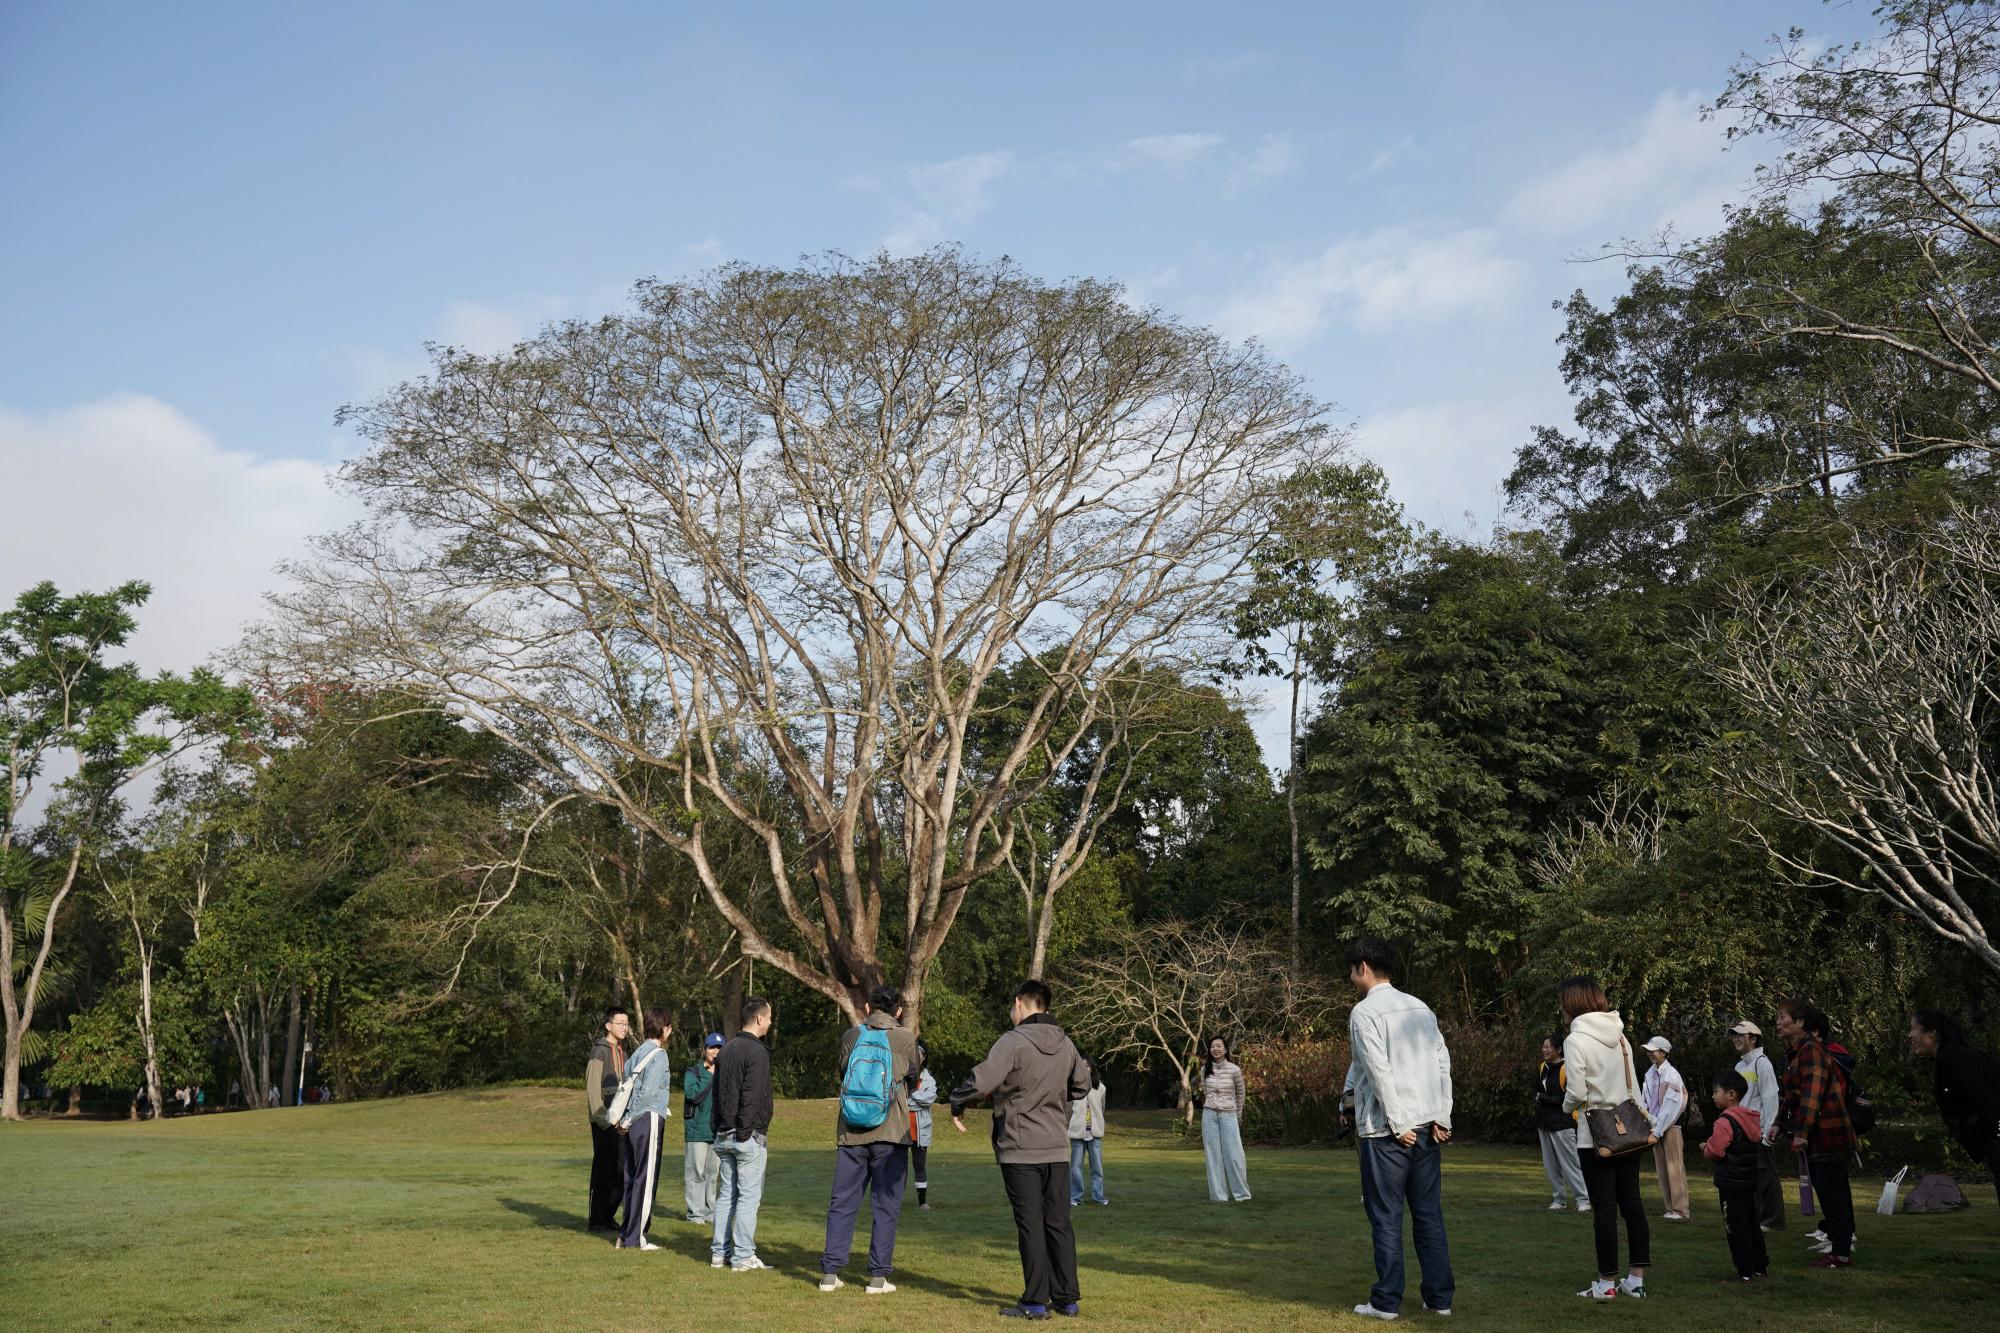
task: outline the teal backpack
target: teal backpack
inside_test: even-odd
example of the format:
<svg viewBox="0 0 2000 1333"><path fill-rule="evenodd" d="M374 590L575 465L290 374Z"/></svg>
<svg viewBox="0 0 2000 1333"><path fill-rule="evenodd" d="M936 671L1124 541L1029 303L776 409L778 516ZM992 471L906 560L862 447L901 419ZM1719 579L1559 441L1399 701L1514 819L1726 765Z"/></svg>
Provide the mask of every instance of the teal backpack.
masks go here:
<svg viewBox="0 0 2000 1333"><path fill-rule="evenodd" d="M851 1051L843 1080L840 1107L843 1121L851 1128L865 1130L879 1127L886 1119L893 1101L893 1061L886 1031L863 1024Z"/></svg>

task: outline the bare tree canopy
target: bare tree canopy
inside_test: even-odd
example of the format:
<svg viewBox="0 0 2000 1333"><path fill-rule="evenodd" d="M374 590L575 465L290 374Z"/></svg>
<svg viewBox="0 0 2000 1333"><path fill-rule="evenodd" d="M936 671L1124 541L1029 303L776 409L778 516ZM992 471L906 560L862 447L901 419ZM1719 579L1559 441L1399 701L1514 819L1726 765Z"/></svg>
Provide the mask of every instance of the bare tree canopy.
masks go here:
<svg viewBox="0 0 2000 1333"><path fill-rule="evenodd" d="M1778 155L1758 172L1757 208L1796 215L1821 240L1833 232L1918 256L1913 281L1887 282L1848 263L1823 263L1827 247L1771 233L1777 243L1763 247L1697 245L1679 258L1724 274L1734 318L1760 337L1839 342L1877 360L1886 386L1933 372L1958 377L1988 396L2000 390L2000 136L2000 7L1991 0L1904 0L1879 7L1884 33L1871 40L1823 49L1798 28L1776 41L1770 54L1738 65L1713 110L1733 120L1731 137L1769 136ZM1983 415L1956 428L1917 429L1883 441L1874 454L1827 472L1833 476L1926 458L1995 454L2000 448ZM1883 270L1902 264L1884 257Z"/></svg>
<svg viewBox="0 0 2000 1333"><path fill-rule="evenodd" d="M1843 559L1791 586L1740 586L1728 618L1711 624L1706 645L1709 670L1762 734L1724 747L1717 772L1730 792L1819 834L1831 854L1802 857L1745 823L1776 860L1810 879L1881 897L1939 936L2000 971L1991 929L2000 880L2000 775L1994 767L1994 727L2000 720L2000 513L1957 511L1945 522L1922 531L1856 540Z"/></svg>
<svg viewBox="0 0 2000 1333"><path fill-rule="evenodd" d="M728 266L693 282L642 282L633 312L556 326L494 358L440 350L431 376L345 414L374 445L343 474L372 517L321 542L319 561L297 569L270 644L296 669L332 669L413 690L500 735L535 760L556 793L582 793L683 855L749 957L770 962L853 1013L897 959L911 1013L968 888L1006 867L1019 811L1120 704L1113 682L1139 668L1185 666L1226 652L1228 621L1283 480L1340 448L1319 404L1263 353L1126 304L1118 288L1081 279L1056 286L946 248L906 259L826 257L789 270ZM720 823L759 839L783 926L757 921L710 853ZM983 689L998 669L1029 661L1040 676L997 753L973 753L967 739ZM1085 837L1114 782L1071 813Z"/></svg>

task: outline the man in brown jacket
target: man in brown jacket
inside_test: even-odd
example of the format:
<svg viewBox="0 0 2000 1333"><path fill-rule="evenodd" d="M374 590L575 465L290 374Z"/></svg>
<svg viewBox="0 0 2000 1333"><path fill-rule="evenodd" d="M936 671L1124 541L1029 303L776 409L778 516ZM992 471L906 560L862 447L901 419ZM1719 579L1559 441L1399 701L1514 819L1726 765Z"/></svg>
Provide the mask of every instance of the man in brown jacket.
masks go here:
<svg viewBox="0 0 2000 1333"><path fill-rule="evenodd" d="M1011 1010L1016 1026L999 1037L985 1058L949 1096L954 1127L964 1133L963 1105L989 1097L994 1101L992 1140L1014 1217L1024 1277L1024 1292L1018 1303L999 1310L1007 1318L1047 1319L1052 1312L1077 1315L1080 1300L1069 1192L1069 1104L1088 1095L1091 1085L1089 1066L1048 1012L1053 996L1047 984L1030 978L1018 988Z"/></svg>
<svg viewBox="0 0 2000 1333"><path fill-rule="evenodd" d="M819 1290L833 1293L844 1285L838 1274L848 1261L863 1190L871 1196L873 1213L866 1294L887 1294L897 1290L889 1280L907 1173L910 1121L908 1093L917 1064L915 1034L899 1026L903 1008L901 992L885 984L874 988L864 1008L864 1023L842 1035L839 1063L843 1091L863 1033L875 1034L861 1053L864 1063L887 1078L887 1087L879 1089L881 1118L871 1125L850 1123L845 1094L836 1108L836 1166L828 1213ZM886 1069L880 1051L887 1045Z"/></svg>

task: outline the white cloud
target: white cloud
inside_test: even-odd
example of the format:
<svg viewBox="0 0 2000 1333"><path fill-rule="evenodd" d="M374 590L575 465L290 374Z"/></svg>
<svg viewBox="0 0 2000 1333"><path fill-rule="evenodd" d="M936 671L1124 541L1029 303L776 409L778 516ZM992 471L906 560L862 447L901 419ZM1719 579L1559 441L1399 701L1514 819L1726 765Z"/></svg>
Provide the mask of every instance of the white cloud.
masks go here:
<svg viewBox="0 0 2000 1333"><path fill-rule="evenodd" d="M46 578L65 591L103 590L136 578L151 582L154 596L137 614L139 627L128 647L130 657L148 669L186 670L234 643L245 624L262 616L261 593L278 585L274 564L304 554L304 538L357 518L355 507L328 489L329 463L301 458L265 458L228 450L178 409L149 396L125 394L54 412L30 414L0 406L0 464L15 500L0 531L0 567L7 575L0 596L10 603L25 588Z"/></svg>
<svg viewBox="0 0 2000 1333"><path fill-rule="evenodd" d="M1239 190L1251 185L1287 174L1298 164L1298 154L1291 135L1287 133L1266 135L1251 151L1233 155L1229 170L1229 182L1232 190Z"/></svg>
<svg viewBox="0 0 2000 1333"><path fill-rule="evenodd" d="M1205 80L1223 80L1233 78L1260 68L1269 62L1264 54L1256 52L1247 52L1225 56L1218 56L1189 61L1184 67L1184 72L1190 79Z"/></svg>
<svg viewBox="0 0 2000 1333"><path fill-rule="evenodd" d="M439 341L487 357L507 350L534 333L543 323L566 314L571 308L566 298L537 294L522 294L494 302L463 300L451 302L440 315L437 324Z"/></svg>
<svg viewBox="0 0 2000 1333"><path fill-rule="evenodd" d="M1726 153L1722 126L1700 119L1701 95L1670 91L1659 96L1641 123L1622 134L1617 142L1588 151L1518 188L1506 208L1504 219L1513 226L1552 234L1622 227L1628 234L1655 231L1669 224L1684 232L1705 232L1720 222L1723 205L1738 198L1747 182L1750 166L1742 157Z"/></svg>
<svg viewBox="0 0 2000 1333"><path fill-rule="evenodd" d="M1560 424L1569 419L1570 405L1553 375L1546 390L1525 392L1488 401L1427 403L1387 410L1362 420L1355 432L1357 447L1383 467L1395 495L1407 505L1410 518L1429 526L1466 535L1482 535L1502 511L1501 484L1512 467L1516 450L1529 439L1533 425Z"/></svg>
<svg viewBox="0 0 2000 1333"><path fill-rule="evenodd" d="M1387 168L1400 159L1418 150L1419 146L1414 136L1406 135L1396 141L1377 150L1372 157L1368 166L1357 174L1361 176L1372 175Z"/></svg>
<svg viewBox="0 0 2000 1333"><path fill-rule="evenodd" d="M989 208L991 188L1015 167L1015 155L1008 151L987 151L905 168L901 173L899 216L882 244L892 254L907 254L948 238L952 230L971 224ZM878 186L874 178L860 177L849 183L865 188Z"/></svg>
<svg viewBox="0 0 2000 1333"><path fill-rule="evenodd" d="M1209 133L1172 133L1134 138L1124 145L1122 156L1135 166L1155 166L1173 170L1183 169L1194 164L1223 143L1222 136Z"/></svg>
<svg viewBox="0 0 2000 1333"><path fill-rule="evenodd" d="M1308 338L1338 318L1367 333L1419 327L1459 315L1492 313L1517 299L1525 273L1520 262L1498 251L1491 231L1393 228L1337 241L1314 258L1274 264L1259 283L1223 304L1215 321L1236 337L1255 337L1274 344L1293 344Z"/></svg>

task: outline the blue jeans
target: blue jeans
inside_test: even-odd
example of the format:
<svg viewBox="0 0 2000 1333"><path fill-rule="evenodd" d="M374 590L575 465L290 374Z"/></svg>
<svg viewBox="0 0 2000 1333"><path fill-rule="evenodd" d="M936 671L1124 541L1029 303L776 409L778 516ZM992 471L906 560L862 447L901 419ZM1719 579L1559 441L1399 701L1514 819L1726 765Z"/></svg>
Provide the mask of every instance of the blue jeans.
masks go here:
<svg viewBox="0 0 2000 1333"><path fill-rule="evenodd" d="M718 1139L715 1145L719 1166L717 1198L713 1218L712 1254L732 1264L755 1257L755 1234L769 1149L763 1143Z"/></svg>
<svg viewBox="0 0 2000 1333"><path fill-rule="evenodd" d="M1070 1196L1073 1205L1083 1202L1086 1181L1085 1166L1088 1160L1090 1171L1091 1198L1095 1203L1107 1203L1105 1192L1101 1145L1102 1139L1071 1139Z"/></svg>
<svg viewBox="0 0 2000 1333"><path fill-rule="evenodd" d="M1236 1113L1204 1109L1202 1115L1203 1137L1209 1194L1212 1201L1248 1201L1251 1197L1247 1183L1247 1166L1240 1135L1239 1119Z"/></svg>
<svg viewBox="0 0 2000 1333"><path fill-rule="evenodd" d="M1455 1292L1441 1203L1441 1151L1426 1126L1409 1148L1388 1136L1363 1138L1359 1145L1361 1183L1372 1234L1377 1279L1369 1296L1374 1309L1399 1313L1405 1282L1403 1215L1406 1202L1412 1219L1415 1245L1422 1276L1421 1291L1425 1304L1436 1310L1450 1309Z"/></svg>

